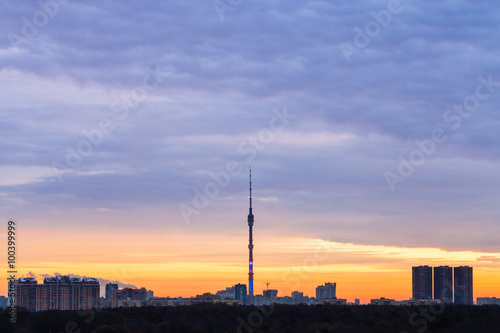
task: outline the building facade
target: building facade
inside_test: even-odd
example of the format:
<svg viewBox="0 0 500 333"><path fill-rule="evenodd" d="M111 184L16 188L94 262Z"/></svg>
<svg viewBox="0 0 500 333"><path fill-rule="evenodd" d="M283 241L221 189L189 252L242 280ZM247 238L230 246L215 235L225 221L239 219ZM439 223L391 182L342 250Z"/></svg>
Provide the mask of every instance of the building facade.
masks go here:
<svg viewBox="0 0 500 333"><path fill-rule="evenodd" d="M416 267L412 267L412 295L413 299L432 299L432 267L426 266L418 266Z"/></svg>
<svg viewBox="0 0 500 333"><path fill-rule="evenodd" d="M454 267L454 304L460 304L473 305L473 268L468 266Z"/></svg>
<svg viewBox="0 0 500 333"><path fill-rule="evenodd" d="M452 267L446 266L440 266L438 267L434 267L434 299L439 299L443 303L453 303L453 272Z"/></svg>
<svg viewBox="0 0 500 333"><path fill-rule="evenodd" d="M54 277L48 277L44 279L44 283L40 285L34 278L20 278L17 283L17 291L16 300L17 306L24 308L30 311L59 310L85 310L99 307L99 298L100 288L98 280L93 278L80 278L65 276L58 276Z"/></svg>
<svg viewBox="0 0 500 333"><path fill-rule="evenodd" d="M316 289L316 299L320 300L325 299L336 299L336 283L325 283L325 285L319 286Z"/></svg>

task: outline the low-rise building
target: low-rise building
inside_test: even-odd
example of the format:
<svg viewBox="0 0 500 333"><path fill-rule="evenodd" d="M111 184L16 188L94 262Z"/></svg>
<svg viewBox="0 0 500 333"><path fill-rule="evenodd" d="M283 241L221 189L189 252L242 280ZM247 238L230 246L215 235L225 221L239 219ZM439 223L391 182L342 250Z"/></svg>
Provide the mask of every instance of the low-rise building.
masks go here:
<svg viewBox="0 0 500 333"><path fill-rule="evenodd" d="M322 299L322 304L326 304L341 305L345 305L347 304L347 300L345 299Z"/></svg>
<svg viewBox="0 0 500 333"><path fill-rule="evenodd" d="M500 298L492 297L478 297L476 300L476 304L479 305L500 305Z"/></svg>
<svg viewBox="0 0 500 333"><path fill-rule="evenodd" d="M99 300L99 308L103 308L101 309L108 308L112 308L112 300L111 298L107 298L101 297Z"/></svg>
<svg viewBox="0 0 500 333"><path fill-rule="evenodd" d="M217 299L219 300L214 300L214 304L226 304L231 306L238 305L242 305L242 301L238 299Z"/></svg>
<svg viewBox="0 0 500 333"><path fill-rule="evenodd" d="M427 305L445 303L438 299L408 299L410 300L406 300L400 301L401 305L406 305L410 306L417 305Z"/></svg>
<svg viewBox="0 0 500 333"><path fill-rule="evenodd" d="M139 300L133 300L127 299L129 300L118 300L117 302L117 306L115 307L121 308L125 308L140 307L143 305L143 301Z"/></svg>
<svg viewBox="0 0 500 333"><path fill-rule="evenodd" d="M398 302L393 299L387 299L383 297L382 297L378 299L371 299L370 304L373 305L398 305Z"/></svg>
<svg viewBox="0 0 500 333"><path fill-rule="evenodd" d="M193 302L198 303L215 303L216 300L220 300L222 298L218 295L217 295L209 293L205 293L201 295L197 295L193 300Z"/></svg>

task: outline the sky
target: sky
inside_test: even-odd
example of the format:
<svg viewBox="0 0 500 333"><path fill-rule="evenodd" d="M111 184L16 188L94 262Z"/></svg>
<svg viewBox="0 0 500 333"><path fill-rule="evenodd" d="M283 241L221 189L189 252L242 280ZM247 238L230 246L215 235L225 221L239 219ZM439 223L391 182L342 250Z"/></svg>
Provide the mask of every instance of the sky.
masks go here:
<svg viewBox="0 0 500 333"><path fill-rule="evenodd" d="M159 296L191 296L248 282L248 172L251 165L253 186L255 291L260 294L268 282L282 297L297 289L312 297L316 286L329 282L337 282L337 297L365 302L378 297L405 299L411 298L411 266L474 266L474 297L500 296L500 173L500 39L500 4L492 1L342 1L250 0L94 1L44 0L40 1L0 1L0 219L3 223L1 259L6 263L7 221L16 221L16 263L19 276L37 276L71 273L151 289ZM6 295L7 284L0 286L0 294Z"/></svg>

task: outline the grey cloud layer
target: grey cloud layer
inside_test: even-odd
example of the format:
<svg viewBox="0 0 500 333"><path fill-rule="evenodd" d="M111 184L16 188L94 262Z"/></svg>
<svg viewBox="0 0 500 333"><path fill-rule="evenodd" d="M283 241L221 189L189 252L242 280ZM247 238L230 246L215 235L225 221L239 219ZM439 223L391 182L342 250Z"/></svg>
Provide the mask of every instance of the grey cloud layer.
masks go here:
<svg viewBox="0 0 500 333"><path fill-rule="evenodd" d="M255 194L278 199L273 205L262 203L266 210L286 216L291 212L294 231L318 236L325 229L339 229L339 241L371 243L404 244L492 250L498 237L498 162L500 155L500 86L456 129L442 117L448 109L473 93L480 76L500 82L500 49L496 31L500 31L500 5L486 1L401 2L402 9L359 54L353 54L349 64L338 46L342 43L354 44L355 26L364 30L367 23L375 19L369 12L385 10L389 1L369 1L361 5L347 1L244 1L221 21L210 1L110 1L60 4L59 11L27 42L14 47L8 37L9 32L22 36L23 23L41 10L37 1L1 3L0 81L0 165L26 167L51 168L54 161L65 165L68 147L76 149L78 143L105 118L113 120L114 130L58 182L52 171L29 183L0 185L0 204L15 216L31 205L43 215L44 207L64 206L69 210L113 206L115 202L174 207L193 198L192 187L202 188L210 179L208 173L223 169L228 160L235 160L246 168L250 155L238 153L238 145L268 126L274 108L286 108L296 116L282 133L293 133L296 141L280 141L280 133L253 159L258 185ZM414 141L428 139L436 126L445 130L448 139L392 194L383 177L385 170L397 170L400 156L406 157L416 148ZM148 65L161 67L162 81L122 121L113 110L113 103L143 83ZM242 171L205 211L211 219L222 209L236 216L235 198L246 196L246 177ZM351 134L351 139L340 142L305 142L308 135L322 132ZM170 210L165 228L183 223L175 208ZM458 234L452 241L443 236L448 227ZM226 231L228 222L220 221L215 226ZM272 226L269 220L269 230L279 230L284 221ZM468 241L472 229L489 230L477 233ZM436 226L444 231L436 233L425 231ZM195 221L203 223L205 213ZM237 228L232 220L229 229Z"/></svg>

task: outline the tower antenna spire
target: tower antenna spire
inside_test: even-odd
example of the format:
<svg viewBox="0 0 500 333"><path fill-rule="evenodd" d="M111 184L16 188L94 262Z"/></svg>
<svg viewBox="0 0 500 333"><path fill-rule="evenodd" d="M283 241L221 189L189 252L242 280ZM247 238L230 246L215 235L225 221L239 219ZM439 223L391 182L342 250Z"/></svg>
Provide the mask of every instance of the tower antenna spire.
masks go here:
<svg viewBox="0 0 500 333"><path fill-rule="evenodd" d="M249 169L249 194L250 192L249 201L250 205L249 207L249 211L251 215L252 213L252 183L251 166Z"/></svg>

